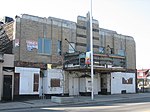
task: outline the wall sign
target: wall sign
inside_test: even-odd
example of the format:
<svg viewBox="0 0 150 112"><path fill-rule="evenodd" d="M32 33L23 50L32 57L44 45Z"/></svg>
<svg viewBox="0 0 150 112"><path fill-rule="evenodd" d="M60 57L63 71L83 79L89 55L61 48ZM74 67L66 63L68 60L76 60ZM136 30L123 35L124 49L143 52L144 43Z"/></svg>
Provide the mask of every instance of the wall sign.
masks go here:
<svg viewBox="0 0 150 112"><path fill-rule="evenodd" d="M19 47L19 39L15 39L15 47Z"/></svg>
<svg viewBox="0 0 150 112"><path fill-rule="evenodd" d="M26 40L27 48L28 51L32 51L34 49L38 49L38 45L37 41L30 40Z"/></svg>

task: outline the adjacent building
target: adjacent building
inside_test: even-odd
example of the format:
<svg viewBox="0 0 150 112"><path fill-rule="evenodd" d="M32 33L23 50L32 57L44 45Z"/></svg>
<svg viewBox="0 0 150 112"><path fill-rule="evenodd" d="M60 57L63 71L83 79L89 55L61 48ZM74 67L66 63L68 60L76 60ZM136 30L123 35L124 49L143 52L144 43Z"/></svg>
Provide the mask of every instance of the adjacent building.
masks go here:
<svg viewBox="0 0 150 112"><path fill-rule="evenodd" d="M6 100L13 99L13 95L14 75L14 55L12 54L13 42L13 20L12 18L4 17L2 22L1 20L0 23L0 100Z"/></svg>
<svg viewBox="0 0 150 112"><path fill-rule="evenodd" d="M93 30L93 35L94 67L94 94L113 94L128 93L132 93L136 92L136 59L135 42L133 38L134 37L119 34L115 31L99 28L99 23L97 20L93 19L93 24L92 22ZM78 16L77 21L77 31L76 42L74 42L76 51L73 53L66 53L64 57L64 70L66 71L65 75L68 75L65 77L69 77L69 86L67 91L69 91L69 95L88 95L91 93L91 89L90 66L87 62L89 57L88 54L90 47L90 30L89 26L90 22L89 15L88 13L86 17L80 16Z"/></svg>
<svg viewBox="0 0 150 112"><path fill-rule="evenodd" d="M139 91L137 92L149 92L150 90L150 69L140 69L138 70L137 71L137 79L138 89Z"/></svg>
<svg viewBox="0 0 150 112"><path fill-rule="evenodd" d="M11 22L12 27L10 32L13 32L9 37L13 36L13 41L12 53L14 56L14 73L12 81L13 98L16 98L29 96L48 97L52 95L89 95L91 91L90 66L89 55L90 47L90 37L89 39L90 32L90 28L89 13L86 17L80 16L77 17L77 22L67 21L69 20L60 19L52 17L44 18L27 14L23 14L21 17L17 16L16 17L14 22ZM115 31L100 28L98 20L93 19L93 30L94 70L94 94L101 94L136 93L136 59L135 42L133 37L119 34Z"/></svg>

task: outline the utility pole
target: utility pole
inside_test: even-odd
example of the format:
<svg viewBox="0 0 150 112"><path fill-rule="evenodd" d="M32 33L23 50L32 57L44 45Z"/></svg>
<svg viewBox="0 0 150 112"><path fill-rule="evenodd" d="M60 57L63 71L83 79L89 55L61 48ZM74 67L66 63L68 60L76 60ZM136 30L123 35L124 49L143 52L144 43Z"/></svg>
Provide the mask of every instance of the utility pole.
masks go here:
<svg viewBox="0 0 150 112"><path fill-rule="evenodd" d="M93 85L94 81L93 76L94 78L93 71L93 36L92 32L93 34L92 27L92 0L91 1L91 5L90 18L90 44L91 58L91 90L92 88L91 93L91 99L94 100L94 88L93 90L94 85L94 83Z"/></svg>

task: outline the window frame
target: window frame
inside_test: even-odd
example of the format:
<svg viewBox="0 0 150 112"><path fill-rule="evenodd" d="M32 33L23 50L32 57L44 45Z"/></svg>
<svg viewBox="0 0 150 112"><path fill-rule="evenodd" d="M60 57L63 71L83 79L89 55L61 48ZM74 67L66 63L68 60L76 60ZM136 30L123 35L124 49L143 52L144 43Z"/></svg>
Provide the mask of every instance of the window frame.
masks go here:
<svg viewBox="0 0 150 112"><path fill-rule="evenodd" d="M52 45L52 40L49 38L42 37L44 38L40 37L38 39L38 54L49 55L51 55L52 49L51 51L52 47L51 49ZM49 41L48 43L46 42ZM48 50L46 49L49 48ZM47 46L48 46L48 47L47 48Z"/></svg>
<svg viewBox="0 0 150 112"><path fill-rule="evenodd" d="M60 55L62 54L62 42L63 41L59 40L57 42L57 54Z"/></svg>
<svg viewBox="0 0 150 112"><path fill-rule="evenodd" d="M74 42L70 42L68 50L69 53L74 53L75 51L75 46L76 46ZM71 45L70 46L70 44L71 44ZM73 47L73 48L72 49L72 47Z"/></svg>

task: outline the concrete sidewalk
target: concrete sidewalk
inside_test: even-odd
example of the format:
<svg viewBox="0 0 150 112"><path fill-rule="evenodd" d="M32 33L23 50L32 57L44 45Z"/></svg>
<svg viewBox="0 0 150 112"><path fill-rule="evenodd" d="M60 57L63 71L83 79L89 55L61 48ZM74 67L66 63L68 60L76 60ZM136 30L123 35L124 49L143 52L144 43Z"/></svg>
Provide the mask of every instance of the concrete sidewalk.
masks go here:
<svg viewBox="0 0 150 112"><path fill-rule="evenodd" d="M98 95L94 96L94 101L93 99L92 101L90 96L75 96L74 99L75 102L74 103L69 103L69 106L71 104L77 104L91 103L96 102L101 102L114 101L127 99L142 98L146 97L150 97L150 93L139 93L135 94L125 94L109 95ZM54 103L50 100L52 99L40 99L36 100L31 100L25 101L15 102L17 101L13 102L9 102L3 103L1 101L0 106L0 111L5 110L17 109L26 108L31 108L46 107L51 107L63 105L66 106L67 104L62 104Z"/></svg>

